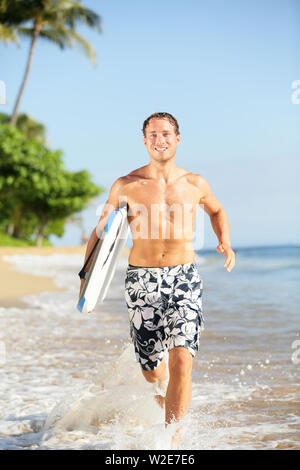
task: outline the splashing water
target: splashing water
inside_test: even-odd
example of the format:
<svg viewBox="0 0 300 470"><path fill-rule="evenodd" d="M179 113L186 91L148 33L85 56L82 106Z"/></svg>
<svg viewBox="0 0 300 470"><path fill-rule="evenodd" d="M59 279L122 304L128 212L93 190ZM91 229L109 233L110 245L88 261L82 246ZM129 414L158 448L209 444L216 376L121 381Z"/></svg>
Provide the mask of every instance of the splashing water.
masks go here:
<svg viewBox="0 0 300 470"><path fill-rule="evenodd" d="M170 426L166 431L164 423L164 412L159 406L154 398L154 389L152 384L146 382L141 373L139 367L135 362L133 346L129 343L115 362L103 369L94 382L87 390L74 400L74 397L62 400L50 413L44 425L44 431L52 429L56 432L84 431L97 433L97 437L101 439L106 438L111 440L110 449L163 449L170 448L172 434L174 427Z"/></svg>
<svg viewBox="0 0 300 470"><path fill-rule="evenodd" d="M153 386L145 381L135 358L132 344L125 341L129 334L128 319L123 293L125 262L117 271L106 302L90 316L83 316L75 308L79 285L74 282L74 274L80 271L82 257L77 255L56 255L45 257L19 255L9 258L22 270L51 276L66 291L27 296L28 308L0 308L0 323L1 339L6 349L6 361L1 366L0 399L0 449L170 449L174 426L164 426L164 413L154 399ZM246 449L299 448L299 365L292 361L293 343L299 336L298 307L300 299L296 286L299 281L299 269L294 267L295 253L282 252L282 257L290 262L289 269L276 262L278 253L264 255L260 251L259 259L267 271L263 278L257 270L257 258L253 259L246 253L239 253L238 260L244 258L240 268L228 277L219 266L223 261L214 259L201 264L200 271L204 280L204 314L207 326L201 339L200 350L194 361L193 372L193 393L189 411L183 422L183 434L182 449Z"/></svg>

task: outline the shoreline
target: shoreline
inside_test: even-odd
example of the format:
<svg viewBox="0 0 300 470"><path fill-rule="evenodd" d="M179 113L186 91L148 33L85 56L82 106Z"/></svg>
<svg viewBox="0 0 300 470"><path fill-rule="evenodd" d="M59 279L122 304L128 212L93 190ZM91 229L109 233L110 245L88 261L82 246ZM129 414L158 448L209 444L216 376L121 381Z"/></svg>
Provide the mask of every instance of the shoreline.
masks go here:
<svg viewBox="0 0 300 470"><path fill-rule="evenodd" d="M28 308L28 304L20 298L27 295L38 294L45 291L62 291L65 289L57 286L51 277L35 275L18 271L14 264L3 259L4 256L15 255L25 255L27 254L41 256L50 256L54 254L82 254L83 257L87 246L83 245L81 246L53 247L0 247L0 274L2 281L0 285L0 308Z"/></svg>
<svg viewBox="0 0 300 470"><path fill-rule="evenodd" d="M84 260L86 249L86 245L80 245L76 246L44 247L0 247L0 277L2 281L0 284L0 308L28 308L28 304L22 300L23 296L41 293L47 291L63 291L65 289L56 285L52 277L42 276L22 272L17 269L13 262L9 262L3 259L4 256L17 255L25 255L48 256L56 254L78 254L82 255L82 260ZM125 247L121 256L127 256L129 252L129 248ZM78 274L74 273L74 278ZM79 290L79 281L78 288Z"/></svg>

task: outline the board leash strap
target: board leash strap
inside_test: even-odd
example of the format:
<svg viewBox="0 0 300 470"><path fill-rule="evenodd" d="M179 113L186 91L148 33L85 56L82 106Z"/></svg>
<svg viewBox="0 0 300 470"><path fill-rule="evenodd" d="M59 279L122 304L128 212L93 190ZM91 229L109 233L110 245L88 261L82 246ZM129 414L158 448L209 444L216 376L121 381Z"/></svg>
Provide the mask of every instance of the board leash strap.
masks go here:
<svg viewBox="0 0 300 470"><path fill-rule="evenodd" d="M90 260L95 250L97 245L98 245L100 238L98 238L94 246L85 263L83 267L79 273L78 272L78 276L81 278L79 279L85 279L85 268Z"/></svg>

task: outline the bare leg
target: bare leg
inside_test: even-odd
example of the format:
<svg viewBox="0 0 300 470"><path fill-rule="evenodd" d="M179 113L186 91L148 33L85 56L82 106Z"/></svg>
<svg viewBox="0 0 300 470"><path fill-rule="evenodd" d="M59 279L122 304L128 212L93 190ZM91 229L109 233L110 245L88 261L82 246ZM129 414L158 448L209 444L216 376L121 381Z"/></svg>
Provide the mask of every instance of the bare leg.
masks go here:
<svg viewBox="0 0 300 470"><path fill-rule="evenodd" d="M188 350L182 347L174 348L169 352L169 364L170 378L167 391L165 403L165 419L166 425L180 421L185 415L191 400L192 388L191 372L192 370L192 355ZM181 437L180 434L180 430L177 431L173 437L173 445L176 449L180 444Z"/></svg>
<svg viewBox="0 0 300 470"><path fill-rule="evenodd" d="M153 370L149 371L143 370L142 368L142 372L144 376L148 382L154 383L158 380L164 380L166 377L167 370L165 360L163 359L157 368Z"/></svg>
<svg viewBox="0 0 300 470"><path fill-rule="evenodd" d="M192 355L188 350L182 347L177 347L169 351L169 372L170 376L165 399L162 397L156 399L163 408L165 405L165 420L166 426L171 423L178 422L184 417L188 408L191 399L192 389L191 373L192 369ZM168 372L164 359L159 366L152 371L146 371L142 370L142 372L147 381L153 383L166 381L168 377ZM180 427L179 426L172 439L172 444L173 448L178 449L180 445L181 439Z"/></svg>
<svg viewBox="0 0 300 470"><path fill-rule="evenodd" d="M164 359L163 359L161 363L155 370L151 371L146 371L142 370L142 372L147 381L156 385L154 389L155 393L155 398L158 404L163 408L165 407L165 396L166 390L168 385L169 375L168 369Z"/></svg>
<svg viewBox="0 0 300 470"><path fill-rule="evenodd" d="M167 363L163 372L157 381L154 387L155 398L160 407L164 409L165 407L165 399L169 381L169 373L168 366Z"/></svg>

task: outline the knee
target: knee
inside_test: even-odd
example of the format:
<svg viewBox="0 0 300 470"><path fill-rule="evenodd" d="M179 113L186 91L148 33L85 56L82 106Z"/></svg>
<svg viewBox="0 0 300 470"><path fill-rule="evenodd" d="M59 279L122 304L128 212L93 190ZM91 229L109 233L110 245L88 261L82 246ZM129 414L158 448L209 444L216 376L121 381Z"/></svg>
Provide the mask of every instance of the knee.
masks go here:
<svg viewBox="0 0 300 470"><path fill-rule="evenodd" d="M170 377L176 378L176 380L181 379L185 380L191 376L192 368L192 356L190 352L186 349L182 347L178 347L171 350L169 354L169 367Z"/></svg>
<svg viewBox="0 0 300 470"><path fill-rule="evenodd" d="M142 372L145 378L148 382L153 383L157 381L161 376L165 369L165 363L163 359L156 369L149 371L143 370L142 368Z"/></svg>
<svg viewBox="0 0 300 470"><path fill-rule="evenodd" d="M156 369L152 371L148 371L142 370L142 372L146 380L151 383L155 383L158 379L160 376L160 375Z"/></svg>

